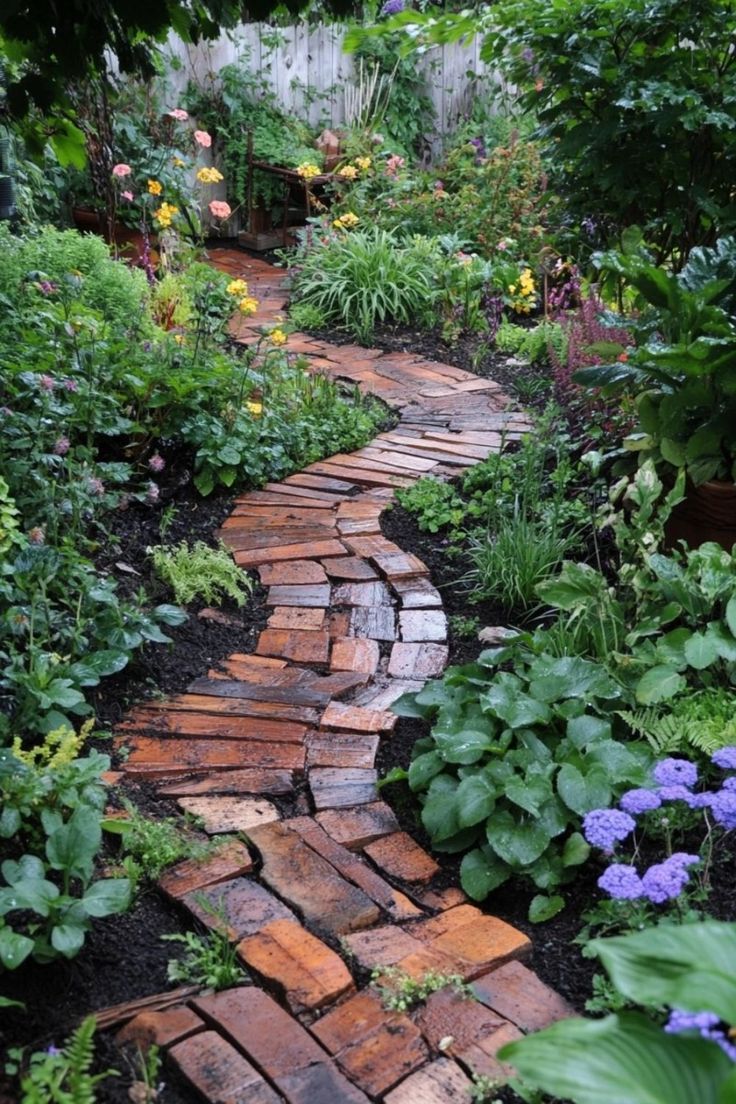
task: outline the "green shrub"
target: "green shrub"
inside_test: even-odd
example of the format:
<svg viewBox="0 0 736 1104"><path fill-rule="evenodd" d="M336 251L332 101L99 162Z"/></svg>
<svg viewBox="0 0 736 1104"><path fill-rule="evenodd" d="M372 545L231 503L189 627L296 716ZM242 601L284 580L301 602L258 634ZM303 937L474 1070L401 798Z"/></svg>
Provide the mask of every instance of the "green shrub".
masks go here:
<svg viewBox="0 0 736 1104"><path fill-rule="evenodd" d="M321 311L327 319L344 326L362 342L369 343L377 323L393 322L429 325L436 292L433 283L431 263L432 245L418 239L404 246L392 233L373 227L365 230L353 230L333 238L325 245L315 245L301 261L295 287L297 300Z"/></svg>
<svg viewBox="0 0 736 1104"><path fill-rule="evenodd" d="M563 328L558 322L543 322L532 328L515 325L504 318L497 332L495 340L496 348L501 352L513 354L533 364L549 362L551 347L558 360L564 360L566 355L565 349L566 343Z"/></svg>
<svg viewBox="0 0 736 1104"><path fill-rule="evenodd" d="M397 490L396 497L398 503L415 517L419 529L426 532L436 533L441 529L451 525L454 530L462 526L464 515L464 503L457 491L449 484L428 476L419 479L410 487Z"/></svg>
<svg viewBox="0 0 736 1104"><path fill-rule="evenodd" d="M217 604L227 596L239 606L244 605L253 588L253 580L240 568L236 565L228 549L223 544L215 550L200 540L191 546L185 541L176 546L156 546L150 550L156 572L172 588L176 604L187 605L200 597L208 606Z"/></svg>

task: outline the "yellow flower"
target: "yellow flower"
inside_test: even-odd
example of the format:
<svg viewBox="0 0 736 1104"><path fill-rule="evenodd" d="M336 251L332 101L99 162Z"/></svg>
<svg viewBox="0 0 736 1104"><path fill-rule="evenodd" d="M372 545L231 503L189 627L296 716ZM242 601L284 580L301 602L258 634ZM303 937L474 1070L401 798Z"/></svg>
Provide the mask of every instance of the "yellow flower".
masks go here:
<svg viewBox="0 0 736 1104"><path fill-rule="evenodd" d="M162 185L158 180L149 179L147 187L149 194L156 196L160 195L162 192Z"/></svg>
<svg viewBox="0 0 736 1104"><path fill-rule="evenodd" d="M224 179L223 175L215 167L202 167L197 173L197 180L205 184L212 184L220 182Z"/></svg>
<svg viewBox="0 0 736 1104"><path fill-rule="evenodd" d="M511 294L515 294L517 289L516 284L509 284L508 289Z"/></svg>
<svg viewBox="0 0 736 1104"><path fill-rule="evenodd" d="M355 162L356 166L363 171L367 171L371 167L372 163L372 159L369 157L356 157Z"/></svg>
<svg viewBox="0 0 736 1104"><path fill-rule="evenodd" d="M248 286L246 281L240 278L233 280L228 284L226 289L228 294L240 297L248 294Z"/></svg>
<svg viewBox="0 0 736 1104"><path fill-rule="evenodd" d="M334 220L332 224L335 229L352 229L359 223L359 217L352 212L348 212Z"/></svg>
<svg viewBox="0 0 736 1104"><path fill-rule="evenodd" d="M173 335L174 337L174 341L179 345L185 344L185 337L182 333L178 333Z"/></svg>
<svg viewBox="0 0 736 1104"><path fill-rule="evenodd" d="M269 337L273 345L277 346L281 346L285 345L288 339L286 334L279 327L270 332Z"/></svg>
<svg viewBox="0 0 736 1104"><path fill-rule="evenodd" d="M243 297L239 303L239 308L240 312L247 315L254 314L258 308L258 301L252 297Z"/></svg>
<svg viewBox="0 0 736 1104"><path fill-rule="evenodd" d="M248 410L256 417L261 416L263 409L263 404L259 402L248 401L246 404Z"/></svg>
<svg viewBox="0 0 736 1104"><path fill-rule="evenodd" d="M338 176L347 180L355 180L358 174L358 169L352 165L344 165L338 172Z"/></svg>
<svg viewBox="0 0 736 1104"><path fill-rule="evenodd" d="M183 168L185 165L185 161L178 156L174 156L172 159L175 168Z"/></svg>
<svg viewBox="0 0 736 1104"><path fill-rule="evenodd" d="M179 208L164 201L159 208L154 213L154 218L165 228L170 226L173 218L179 213Z"/></svg>
<svg viewBox="0 0 736 1104"><path fill-rule="evenodd" d="M312 163L304 162L297 167L297 172L300 177L307 182L320 175L320 170L318 166Z"/></svg>

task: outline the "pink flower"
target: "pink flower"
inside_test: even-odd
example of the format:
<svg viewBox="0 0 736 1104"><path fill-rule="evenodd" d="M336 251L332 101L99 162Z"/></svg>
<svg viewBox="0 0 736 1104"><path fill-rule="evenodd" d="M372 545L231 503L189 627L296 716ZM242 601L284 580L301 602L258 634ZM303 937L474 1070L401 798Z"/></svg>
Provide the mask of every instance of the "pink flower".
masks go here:
<svg viewBox="0 0 736 1104"><path fill-rule="evenodd" d="M497 249L501 251L505 251L508 247L508 243L504 240L500 240L497 245Z"/></svg>
<svg viewBox="0 0 736 1104"><path fill-rule="evenodd" d="M209 133L204 131L196 130L194 132L194 137L197 143L204 148L210 148L212 143L212 139Z"/></svg>
<svg viewBox="0 0 736 1104"><path fill-rule="evenodd" d="M157 452L148 459L148 466L150 470L157 473L162 471L165 467L165 461Z"/></svg>
<svg viewBox="0 0 736 1104"><path fill-rule="evenodd" d="M232 212L229 203L222 201L214 200L209 203L209 209L213 216L219 219L225 219L229 218Z"/></svg>
<svg viewBox="0 0 736 1104"><path fill-rule="evenodd" d="M67 454L70 448L70 442L68 438L64 436L60 436L54 444L53 451L54 455L62 457Z"/></svg>
<svg viewBox="0 0 736 1104"><path fill-rule="evenodd" d="M93 477L89 479L87 484L89 493L95 496L101 496L105 490L103 482L99 478Z"/></svg>
<svg viewBox="0 0 736 1104"><path fill-rule="evenodd" d="M132 202L134 198L133 192L126 190L121 193L122 198L126 199L128 201Z"/></svg>
<svg viewBox="0 0 736 1104"><path fill-rule="evenodd" d="M73 393L78 391L78 384L73 378L67 378L62 381L62 385L66 391Z"/></svg>
<svg viewBox="0 0 736 1104"><path fill-rule="evenodd" d="M405 166L405 162L404 158L398 155L392 155L387 159L386 166L386 171L388 175L393 176L397 174L398 170Z"/></svg>
<svg viewBox="0 0 736 1104"><path fill-rule="evenodd" d="M48 375L44 374L39 377L39 385L42 390L48 392L52 392L55 386L55 382L53 378Z"/></svg>
<svg viewBox="0 0 736 1104"><path fill-rule="evenodd" d="M168 115L178 121L182 122L187 120L189 116L187 111L179 108L176 108L169 111Z"/></svg>
<svg viewBox="0 0 736 1104"><path fill-rule="evenodd" d="M124 177L130 175L132 171L131 167L127 164L123 163L117 163L112 170L112 174L117 177Z"/></svg>
<svg viewBox="0 0 736 1104"><path fill-rule="evenodd" d="M155 482L149 482L146 494L146 498L149 503L155 503L159 500L160 492L159 488Z"/></svg>

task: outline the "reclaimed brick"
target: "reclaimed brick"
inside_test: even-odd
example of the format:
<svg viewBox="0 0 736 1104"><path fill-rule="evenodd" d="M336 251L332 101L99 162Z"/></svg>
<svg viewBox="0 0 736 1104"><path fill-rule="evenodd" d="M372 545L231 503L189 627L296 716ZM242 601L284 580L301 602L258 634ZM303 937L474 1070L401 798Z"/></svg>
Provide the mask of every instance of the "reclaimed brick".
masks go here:
<svg viewBox="0 0 736 1104"><path fill-rule="evenodd" d="M376 787L378 771L354 768L310 768L309 781L316 809L347 807L376 801L378 795Z"/></svg>
<svg viewBox="0 0 736 1104"><path fill-rule="evenodd" d="M306 727L296 722L290 722L261 717L256 717L219 713L186 712L175 710L170 713L155 711L148 722L137 727L149 733L205 737L210 736L222 739L301 743L306 731ZM227 694L232 684L224 680L219 683ZM119 725L118 731L132 731L136 729ZM237 684L232 688L237 689Z"/></svg>
<svg viewBox="0 0 736 1104"><path fill-rule="evenodd" d="M349 494L356 489L355 483L340 479L331 478L305 471L288 477L284 480L282 485L292 487L300 486L313 490L323 491L333 494Z"/></svg>
<svg viewBox="0 0 736 1104"><path fill-rule="evenodd" d="M475 978L513 958L523 957L531 952L531 945L527 936L497 918L486 915L472 905L461 905L428 920L412 925L411 934L427 944L429 949L462 962L462 973L466 980Z"/></svg>
<svg viewBox="0 0 736 1104"><path fill-rule="evenodd" d="M426 680L412 680L389 678L382 682L374 681L372 685L354 696L352 703L356 706L388 711L392 709L394 702L407 693L416 693L424 687Z"/></svg>
<svg viewBox="0 0 736 1104"><path fill-rule="evenodd" d="M282 656L297 662L321 664L329 661L330 641L329 634L325 631L282 630L266 629L259 636L257 651L261 654Z"/></svg>
<svg viewBox="0 0 736 1104"><path fill-rule="evenodd" d="M449 651L448 646L432 643L397 642L393 645L388 666L388 674L394 677L412 679L428 679L441 675L448 661Z"/></svg>
<svg viewBox="0 0 736 1104"><path fill-rule="evenodd" d="M405 577L390 576L393 589L399 594L403 609L442 608L442 598L439 591L435 588L426 575L420 575Z"/></svg>
<svg viewBox="0 0 736 1104"><path fill-rule="evenodd" d="M372 769L379 744L379 737L373 734L353 733L314 732L309 732L306 739L307 755L307 767L330 767Z"/></svg>
<svg viewBox="0 0 736 1104"><path fill-rule="evenodd" d="M238 943L238 953L248 967L255 971L283 996L291 1010L296 1013L320 1008L353 990L354 984L351 975L338 955L300 925L291 921L283 920L270 923L259 932Z"/></svg>
<svg viewBox="0 0 736 1104"><path fill-rule="evenodd" d="M334 605L343 605L357 607L391 606L391 594L386 584L379 581L371 582L353 582L340 584L333 588L332 601Z"/></svg>
<svg viewBox="0 0 736 1104"><path fill-rule="evenodd" d="M366 709L332 701L327 707L322 717L321 724L323 728L334 729L344 729L362 732L389 732L393 730L397 720L396 716L385 711Z"/></svg>
<svg viewBox="0 0 736 1104"><path fill-rule="evenodd" d="M419 1031L407 1016L384 1010L377 996L364 991L328 1013L312 1026L311 1030L335 1057L337 1063L350 1079L371 1096L381 1095L427 1060L428 1053Z"/></svg>
<svg viewBox="0 0 736 1104"><path fill-rule="evenodd" d="M256 825L278 820L280 816L278 809L269 801L248 796L224 795L184 796L178 800L178 805L186 812L202 820L205 833L211 834L246 831Z"/></svg>
<svg viewBox="0 0 736 1104"><path fill-rule="evenodd" d="M460 1058L467 1047L481 1043L507 1024L505 1020L474 999L460 992L454 986L448 986L431 994L415 1014L415 1022L431 1049L435 1052L439 1050L441 1042L451 1039L442 1049L448 1056Z"/></svg>
<svg viewBox="0 0 736 1104"><path fill-rule="evenodd" d="M538 1031L559 1020L574 1014L570 1005L552 989L547 986L530 970L520 962L512 961L478 979L473 983L473 989L479 1001L513 1023L525 1033Z"/></svg>
<svg viewBox="0 0 736 1104"><path fill-rule="evenodd" d="M258 570L261 583L265 586L305 586L311 584L322 584L327 582L325 567L313 560L306 559L274 564L266 563L261 565Z"/></svg>
<svg viewBox="0 0 736 1104"><path fill-rule="evenodd" d="M371 675L376 672L380 659L380 650L376 640L348 638L334 640L330 658L330 669L341 671L358 671Z"/></svg>
<svg viewBox="0 0 736 1104"><path fill-rule="evenodd" d="M303 541L278 547L255 549L234 552L234 560L241 567L256 567L262 564L279 561L302 560L310 555L316 558L335 556L345 555L345 546L337 540L332 539L316 540L305 543Z"/></svg>
<svg viewBox="0 0 736 1104"><path fill-rule="evenodd" d="M327 608L330 604L330 587L328 583L321 585L271 585L267 597L267 604L278 606L298 606L320 608Z"/></svg>
<svg viewBox="0 0 736 1104"><path fill-rule="evenodd" d="M238 840L232 840L227 842L212 853L201 859L190 859L169 868L159 880L159 887L171 898L178 899L189 893L232 879L247 873L252 869L253 860L246 846Z"/></svg>
<svg viewBox="0 0 736 1104"><path fill-rule="evenodd" d="M392 641L397 638L395 613L391 606L380 606L378 607L360 607L352 608L349 624L349 635L377 640Z"/></svg>
<svg viewBox="0 0 736 1104"><path fill-rule="evenodd" d="M385 802L378 801L351 808L331 809L316 813L315 819L332 839L350 849L360 849L383 837L398 831L399 826L393 811Z"/></svg>
<svg viewBox="0 0 736 1104"><path fill-rule="evenodd" d="M205 1029L205 1024L197 1014L184 1004L160 1011L145 1011L140 1013L127 1023L115 1037L115 1041L118 1046L134 1043L145 1050L152 1045L160 1047L168 1047Z"/></svg>
<svg viewBox="0 0 736 1104"><path fill-rule="evenodd" d="M323 565L325 571L330 578L357 581L365 581L377 579L376 573L366 561L356 556L345 556L345 557L326 560Z"/></svg>
<svg viewBox="0 0 736 1104"><path fill-rule="evenodd" d="M305 750L301 745L290 743L273 743L243 740L204 740L136 737L126 742L130 752L121 769L140 778L152 778L164 774L176 776L200 770L249 767L304 770Z"/></svg>
<svg viewBox="0 0 736 1104"><path fill-rule="evenodd" d="M419 578L428 574L428 570L425 564L417 557L412 554L398 551L379 551L371 555L371 560L381 573L385 575L393 584L397 580Z"/></svg>
<svg viewBox="0 0 736 1104"><path fill-rule="evenodd" d="M241 877L185 895L180 899L191 913L207 927L220 931L234 941L255 933L271 921L281 919L296 920L293 912L258 883L247 878Z"/></svg>
<svg viewBox="0 0 736 1104"><path fill-rule="evenodd" d="M421 883L429 881L440 869L434 859L410 836L404 832L398 831L390 835L386 835L365 846L364 851L378 867L391 877L411 883Z"/></svg>
<svg viewBox="0 0 736 1104"><path fill-rule="evenodd" d="M282 1075L277 1082L280 1091L290 1104L337 1104L368 1104L368 1097L354 1085L331 1063L322 1063L298 1070L290 1074Z"/></svg>
<svg viewBox="0 0 736 1104"><path fill-rule="evenodd" d="M472 1082L456 1063L446 1058L440 1058L411 1075L385 1097L385 1104L466 1104L471 1098Z"/></svg>
<svg viewBox="0 0 736 1104"><path fill-rule="evenodd" d="M399 614L399 618L401 637L403 641L433 641L444 642L447 637L447 619L443 610L402 610Z"/></svg>
<svg viewBox="0 0 736 1104"><path fill-rule="evenodd" d="M179 1043L168 1052L168 1057L179 1072L204 1100L226 1104L280 1104L281 1098L267 1083L253 1066L229 1043L214 1031L209 1031Z"/></svg>
<svg viewBox="0 0 736 1104"><path fill-rule="evenodd" d="M369 926L379 919L380 911L367 894L341 876L334 867L309 847L296 832L281 823L273 823L250 831L249 838L262 855L263 865L261 874L263 881L301 913L314 926L332 935L340 935Z"/></svg>
<svg viewBox="0 0 736 1104"><path fill-rule="evenodd" d="M396 921L423 915L421 911L402 893L396 890L371 868L362 858L340 845L329 836L316 821L309 817L298 817L287 822L289 826L299 833L308 845L335 868L344 877L360 888Z"/></svg>
<svg viewBox="0 0 736 1104"><path fill-rule="evenodd" d="M307 608L287 606L276 606L268 619L267 625L268 629L275 629L316 631L324 629L326 617L324 608Z"/></svg>
<svg viewBox="0 0 736 1104"><path fill-rule="evenodd" d="M263 558L258 562L263 562L270 558L269 550L275 550L298 542L315 541L313 542L328 541L337 535L335 525L325 526L316 525L308 526L292 526L281 528L260 527L253 529L242 524L236 528L226 528L215 530L215 535L233 552L248 552L259 551ZM249 519L235 519L246 523Z"/></svg>
<svg viewBox="0 0 736 1104"><path fill-rule="evenodd" d="M360 967L371 970L382 967L393 966L403 959L423 951L423 945L407 932L396 926L387 924L367 930L345 935L343 942Z"/></svg>
<svg viewBox="0 0 736 1104"><path fill-rule="evenodd" d="M464 1066L476 1074L484 1076L495 1082L503 1083L515 1074L512 1067L499 1061L497 1053L505 1045L524 1037L516 1026L507 1022L495 1032L475 1043L470 1043L457 1056Z"/></svg>

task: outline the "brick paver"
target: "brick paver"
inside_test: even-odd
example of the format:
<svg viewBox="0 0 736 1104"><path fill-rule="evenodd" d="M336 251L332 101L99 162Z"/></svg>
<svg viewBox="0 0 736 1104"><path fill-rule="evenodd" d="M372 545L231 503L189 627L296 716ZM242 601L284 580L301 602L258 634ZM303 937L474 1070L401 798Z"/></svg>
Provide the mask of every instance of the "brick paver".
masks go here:
<svg viewBox="0 0 736 1104"><path fill-rule="evenodd" d="M503 1078L507 1073L494 1056L503 1042L569 1014L568 1006L519 961L531 951L527 936L470 904L457 886L437 884L435 859L406 834L379 795L375 762L380 740L389 740L397 719L389 707L401 695L440 675L447 661L447 623L440 596L423 562L380 534L380 515L400 488L427 473L446 480L532 428L524 413L512 410L497 384L411 353L384 353L291 333L285 351L306 356L310 366L379 396L400 413L400 423L355 452L326 458L283 480L239 496L219 533L242 568L255 571L268 592L269 619L252 656L236 653L192 682L185 694L134 708L117 728L115 746L126 751L114 781L152 781L161 795L202 818L206 831L229 833L231 839L201 860L183 862L163 876L160 887L204 926L225 933L236 945L250 983L217 995L192 996L165 1012L142 1011L121 1033L121 1041L156 1041L203 1100L253 1104L446 1104L469 1101L471 1071ZM259 302L258 315L232 323L235 340L253 345L261 327L283 320L283 274L264 261L234 250L219 250L212 262L233 277L245 277ZM387 966L419 980L430 970L473 980L476 1001L443 988L409 1016L388 1012L361 972Z"/></svg>

